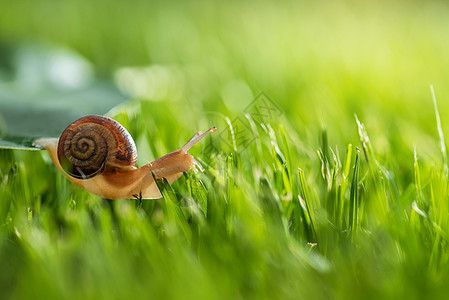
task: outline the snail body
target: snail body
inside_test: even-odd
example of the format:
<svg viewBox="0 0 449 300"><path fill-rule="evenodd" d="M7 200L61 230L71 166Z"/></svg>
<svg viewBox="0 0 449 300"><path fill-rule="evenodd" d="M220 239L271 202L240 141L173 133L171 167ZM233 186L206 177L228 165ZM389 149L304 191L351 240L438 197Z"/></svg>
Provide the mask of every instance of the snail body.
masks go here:
<svg viewBox="0 0 449 300"><path fill-rule="evenodd" d="M73 183L91 193L107 199L128 199L136 197L143 199L153 199L162 197L154 178L159 179L165 178L171 184L183 174L193 168L203 170L200 164L187 151L208 134L215 131L215 126L202 134L198 133L180 149L174 151L150 163L138 168L136 163L137 159L137 153L135 144L131 136L125 128L113 119L101 116L86 116L75 121L64 130L60 138L46 138L35 140L34 144L41 147L47 151L58 170Z"/></svg>

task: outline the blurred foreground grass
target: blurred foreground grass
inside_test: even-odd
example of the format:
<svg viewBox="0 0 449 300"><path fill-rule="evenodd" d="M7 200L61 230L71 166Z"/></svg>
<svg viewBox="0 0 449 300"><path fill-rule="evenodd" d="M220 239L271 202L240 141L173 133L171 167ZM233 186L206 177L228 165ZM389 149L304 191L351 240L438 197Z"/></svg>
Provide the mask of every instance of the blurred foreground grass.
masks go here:
<svg viewBox="0 0 449 300"><path fill-rule="evenodd" d="M110 113L130 131L137 143L140 165L179 147L196 131L216 125L219 131L191 150L207 170L201 175L187 174L166 191L164 200L144 201L140 207L135 200L107 201L89 195L67 182L55 169L45 153L0 151L0 287L3 298L79 299L156 298L311 298L315 299L342 298L443 298L449 278L449 230L446 152L441 152L429 84L435 85L444 133L449 130L445 112L449 110L448 66L448 6L443 2L339 2L209 2L96 1L17 1L0 3L0 41L5 45L35 41L55 42L79 51L92 62L99 76L111 78L135 100ZM246 147L228 147L219 132L229 127L226 118L243 120L255 140ZM282 110L282 116L261 121L243 112L261 90ZM9 62L5 53L0 63L7 69ZM10 84L5 72L2 85ZM362 121L357 125L354 114Z"/></svg>

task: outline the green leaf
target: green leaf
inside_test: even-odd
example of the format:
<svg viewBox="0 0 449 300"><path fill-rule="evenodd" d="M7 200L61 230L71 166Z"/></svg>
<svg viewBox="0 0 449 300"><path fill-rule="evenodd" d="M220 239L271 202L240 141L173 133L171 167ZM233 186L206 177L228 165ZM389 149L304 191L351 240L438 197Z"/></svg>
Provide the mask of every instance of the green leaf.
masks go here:
<svg viewBox="0 0 449 300"><path fill-rule="evenodd" d="M44 137L59 137L62 131L73 121L83 116L91 114L106 114L110 109L127 99L112 85L104 82L96 82L86 87L81 89L68 92L58 92L54 91L44 96L37 96L34 101L27 99L16 97L4 97L0 92L0 148L21 149L37 149L32 146L32 141L37 138Z"/></svg>
<svg viewBox="0 0 449 300"><path fill-rule="evenodd" d="M31 144L36 138L49 137L59 137L62 131L73 121L83 116L91 114L98 114L102 115L127 99L109 82L92 79L92 67L88 61L74 52L64 49L40 45L24 45L12 50L13 62L8 72L5 66L3 72L9 74L8 81L0 81L0 148L36 150Z"/></svg>

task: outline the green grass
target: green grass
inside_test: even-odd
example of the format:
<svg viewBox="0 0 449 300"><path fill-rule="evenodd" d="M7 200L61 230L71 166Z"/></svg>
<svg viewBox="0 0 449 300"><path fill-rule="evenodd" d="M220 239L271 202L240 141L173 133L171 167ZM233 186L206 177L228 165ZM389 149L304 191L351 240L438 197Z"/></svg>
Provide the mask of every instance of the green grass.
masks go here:
<svg viewBox="0 0 449 300"><path fill-rule="evenodd" d="M444 2L367 2L363 5L346 1L339 4L323 1L314 4L284 1L280 4L256 1L221 3L201 1L160 4L143 1L43 1L38 7L30 1L0 3L0 41L8 46L31 40L56 42L79 51L92 62L98 75L113 79L134 98L129 103L109 113L129 130L136 141L140 165L182 146L195 132L215 125L219 129L190 150L207 170L201 174L187 173L170 187L161 182L164 199L109 201L90 195L66 181L51 163L47 153L0 150L0 299L79 299L182 298L203 299L402 299L445 298L449 281L449 206L447 154L443 134L448 132L449 69L447 32L449 7ZM261 120L243 111L262 90L283 111L280 117ZM222 132L232 127L236 139L243 123L254 140L245 148L239 141L225 140ZM434 108L430 84L434 85L439 112ZM12 62L2 61L2 68Z"/></svg>

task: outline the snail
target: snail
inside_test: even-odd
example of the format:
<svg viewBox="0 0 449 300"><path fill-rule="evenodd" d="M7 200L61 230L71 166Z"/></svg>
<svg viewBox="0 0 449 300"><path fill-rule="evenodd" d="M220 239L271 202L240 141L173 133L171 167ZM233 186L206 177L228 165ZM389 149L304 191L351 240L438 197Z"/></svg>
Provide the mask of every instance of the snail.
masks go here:
<svg viewBox="0 0 449 300"><path fill-rule="evenodd" d="M47 150L53 162L59 171L73 183L91 193L107 199L129 199L137 197L141 199L153 199L162 197L154 178L159 179L165 178L171 184L177 180L183 173L192 169L196 172L204 170L197 160L187 152L190 148L210 133L216 131L215 126L201 134L197 133L181 148L165 155L154 161L138 168L136 164L137 158L136 146L131 136L125 128L115 120L102 116L92 115L83 117L75 121L64 130L59 139L55 138L42 138L34 141L34 145Z"/></svg>

